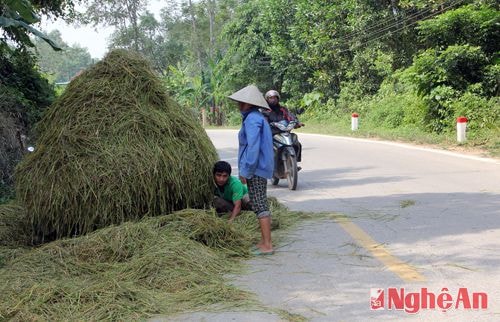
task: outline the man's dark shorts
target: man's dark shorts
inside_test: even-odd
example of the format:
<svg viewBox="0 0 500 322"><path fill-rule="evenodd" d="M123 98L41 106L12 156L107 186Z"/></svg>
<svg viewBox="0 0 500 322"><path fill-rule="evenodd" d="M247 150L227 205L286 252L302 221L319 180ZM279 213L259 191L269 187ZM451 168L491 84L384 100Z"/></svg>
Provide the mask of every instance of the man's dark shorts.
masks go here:
<svg viewBox="0 0 500 322"><path fill-rule="evenodd" d="M219 214L231 212L233 210L234 206L233 202L228 201L222 198L223 197L214 196L213 204L216 211ZM252 210L250 199L248 194L245 194L242 199L242 210Z"/></svg>

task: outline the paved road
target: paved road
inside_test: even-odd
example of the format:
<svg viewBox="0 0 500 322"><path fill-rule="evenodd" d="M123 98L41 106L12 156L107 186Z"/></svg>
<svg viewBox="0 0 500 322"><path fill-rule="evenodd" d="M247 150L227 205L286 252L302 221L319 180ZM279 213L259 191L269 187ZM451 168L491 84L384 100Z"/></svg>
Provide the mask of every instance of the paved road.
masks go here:
<svg viewBox="0 0 500 322"><path fill-rule="evenodd" d="M237 279L237 284L256 293L262 302L272 307L299 314L312 321L422 320L500 321L500 161L480 158L398 144L347 138L300 134L304 149L297 191L288 191L285 181L277 187L269 186L269 193L292 209L346 215L344 219L339 216L305 223L292 233L287 244L280 247L273 257L249 260L250 273ZM388 310L387 292L390 287L408 292L420 292L423 287L437 296L448 292L455 302L460 288L467 288L472 301L472 292L483 292L488 296L487 309L467 310L463 308L466 298L462 295L461 305L457 310L454 305L444 313L439 307L447 302L437 302L438 309L422 309L414 315L400 310ZM237 139L236 130L209 130L209 134L222 158L236 166ZM279 320L279 316L243 315L228 313L224 315L191 315L187 320L220 321ZM385 290L385 310L370 310L370 291L373 287ZM408 301L407 310L423 306Z"/></svg>

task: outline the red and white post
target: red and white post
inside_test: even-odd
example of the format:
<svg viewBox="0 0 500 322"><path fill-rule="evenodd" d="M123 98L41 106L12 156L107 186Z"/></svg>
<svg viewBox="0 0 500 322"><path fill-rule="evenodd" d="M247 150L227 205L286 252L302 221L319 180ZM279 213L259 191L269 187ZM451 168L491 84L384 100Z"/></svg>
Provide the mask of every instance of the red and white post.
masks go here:
<svg viewBox="0 0 500 322"><path fill-rule="evenodd" d="M352 113L351 122L351 127L352 131L354 131L358 130L358 119L359 115L356 113Z"/></svg>
<svg viewBox="0 0 500 322"><path fill-rule="evenodd" d="M457 118L457 140L460 144L461 143L466 141L466 130L468 118L462 116Z"/></svg>

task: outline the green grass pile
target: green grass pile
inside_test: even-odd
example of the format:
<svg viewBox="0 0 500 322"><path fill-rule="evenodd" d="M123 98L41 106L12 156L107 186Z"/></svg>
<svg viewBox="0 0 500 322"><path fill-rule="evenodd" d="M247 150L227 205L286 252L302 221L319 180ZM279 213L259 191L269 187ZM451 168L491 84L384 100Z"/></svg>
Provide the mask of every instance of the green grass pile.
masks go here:
<svg viewBox="0 0 500 322"><path fill-rule="evenodd" d="M35 320L51 321L70 320L136 320L158 315L169 315L180 312L206 309L216 304L219 309L242 307L253 304L251 296L229 284L224 275L238 272L241 258L248 256L251 245L261 237L254 213L245 212L229 225L226 218L220 218L212 211L186 209L169 215L144 218L137 222L127 222L120 225L107 227L77 238L57 240L36 248L24 249L9 254L0 266L0 320L9 319L20 321ZM290 227L302 214L287 211L273 200L272 205L274 228ZM0 256L6 251L0 248Z"/></svg>
<svg viewBox="0 0 500 322"><path fill-rule="evenodd" d="M37 127L39 137L35 152L27 155L18 167L16 173L16 195L18 202L26 208L35 233L39 236L54 238L84 234L96 229L150 215L166 214L176 210L203 207L211 201L211 167L217 158L216 151L202 127L187 110L182 108L168 96L160 81L147 62L142 57L124 50L116 50L111 52L101 61L74 79L60 98L50 107Z"/></svg>

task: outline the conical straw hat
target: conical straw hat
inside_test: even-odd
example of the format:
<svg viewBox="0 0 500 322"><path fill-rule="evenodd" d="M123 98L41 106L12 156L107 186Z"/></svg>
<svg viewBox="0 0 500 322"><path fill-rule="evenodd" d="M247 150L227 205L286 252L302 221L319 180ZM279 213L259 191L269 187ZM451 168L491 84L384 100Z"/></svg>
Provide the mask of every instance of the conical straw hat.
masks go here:
<svg viewBox="0 0 500 322"><path fill-rule="evenodd" d="M270 108L262 94L259 90L255 85L249 85L236 92L229 96L229 98L235 101L239 102L248 103L258 107L262 107L267 109L271 109Z"/></svg>

